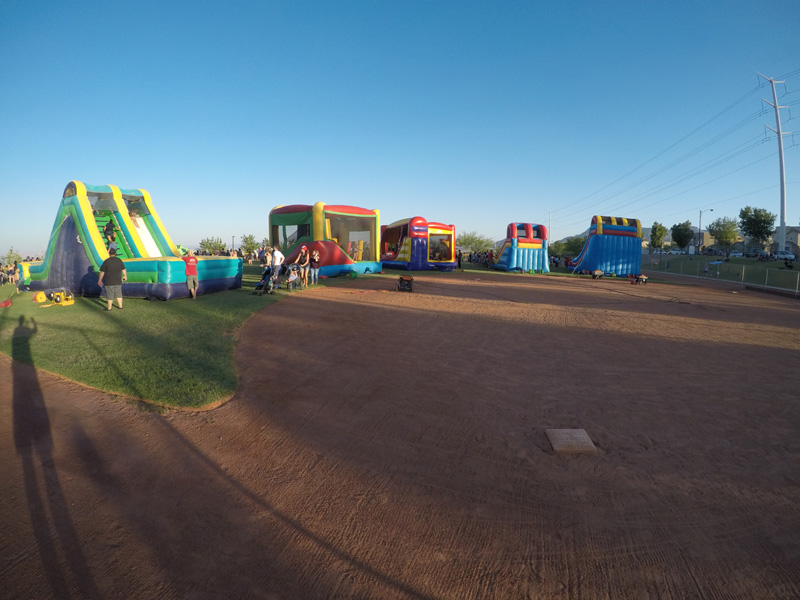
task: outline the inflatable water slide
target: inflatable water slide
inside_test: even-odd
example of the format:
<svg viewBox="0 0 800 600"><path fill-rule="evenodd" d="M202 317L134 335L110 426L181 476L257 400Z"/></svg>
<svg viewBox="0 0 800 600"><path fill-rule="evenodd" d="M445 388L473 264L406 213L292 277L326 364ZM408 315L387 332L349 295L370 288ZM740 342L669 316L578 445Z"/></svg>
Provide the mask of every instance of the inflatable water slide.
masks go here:
<svg viewBox="0 0 800 600"><path fill-rule="evenodd" d="M352 273L360 274L381 272L381 264L378 256L379 224L379 211L344 205L327 205L321 201L312 205L288 205L273 208L269 216L271 242L278 243L286 259L286 265L296 261L303 246L307 246L310 252L317 250L320 255L320 275L328 277Z"/></svg>
<svg viewBox="0 0 800 600"><path fill-rule="evenodd" d="M455 243L456 237L455 226L436 222L430 222L419 216L400 220L382 228L381 233L381 260L384 267L411 270L453 270L457 265Z"/></svg>
<svg viewBox="0 0 800 600"><path fill-rule="evenodd" d="M528 272L532 270L546 273L550 272L547 243L548 237L547 228L542 225L527 223L510 223L507 228L507 236L493 260L492 268L505 271L517 271Z"/></svg>
<svg viewBox="0 0 800 600"><path fill-rule="evenodd" d="M623 276L641 274L642 228L639 220L605 216L593 216L587 240L580 254L570 262L569 267L574 272L592 274L598 270L606 275Z"/></svg>
<svg viewBox="0 0 800 600"><path fill-rule="evenodd" d="M189 297L182 253L172 241L158 215L147 191L140 189L124 189L111 185L95 186L72 180L65 188L44 258L41 262L21 263L22 284L34 291L67 287L74 295L99 296L102 289L97 282L100 265L110 255L104 229L113 227L118 256L125 262L128 281L122 285L124 297L168 299ZM242 275L242 259L226 257L198 257L198 294L202 294L241 287Z"/></svg>

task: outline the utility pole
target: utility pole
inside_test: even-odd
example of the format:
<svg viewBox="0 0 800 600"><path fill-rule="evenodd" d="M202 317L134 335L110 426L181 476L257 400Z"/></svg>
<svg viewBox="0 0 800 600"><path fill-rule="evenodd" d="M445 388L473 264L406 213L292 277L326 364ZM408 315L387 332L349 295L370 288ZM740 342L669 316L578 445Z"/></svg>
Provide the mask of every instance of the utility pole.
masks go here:
<svg viewBox="0 0 800 600"><path fill-rule="evenodd" d="M762 101L768 104L774 108L776 121L776 130L764 125L769 129L776 133L778 142L779 165L780 173L781 204L779 233L778 250L786 250L786 225L785 221L786 207L786 195L785 172L782 135L779 109L787 107L778 105L775 83L785 83L782 81L776 81L772 78L768 78L758 73L759 76L770 82L772 90L773 100L773 104L762 98Z"/></svg>
<svg viewBox="0 0 800 600"><path fill-rule="evenodd" d="M700 210L699 213L698 238L699 236L698 250L698 254L702 254L702 246L704 239L702 232L702 213L707 211L712 212L714 211L713 207L712 209L708 209Z"/></svg>

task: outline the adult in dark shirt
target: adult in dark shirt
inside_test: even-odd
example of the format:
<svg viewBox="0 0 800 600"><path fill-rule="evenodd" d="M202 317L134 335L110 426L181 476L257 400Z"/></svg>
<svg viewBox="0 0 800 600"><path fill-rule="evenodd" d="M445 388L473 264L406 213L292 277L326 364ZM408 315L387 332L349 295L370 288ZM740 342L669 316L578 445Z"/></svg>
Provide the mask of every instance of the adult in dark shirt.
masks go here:
<svg viewBox="0 0 800 600"><path fill-rule="evenodd" d="M301 280L303 287L308 287L308 279L310 264L310 257L309 252L307 246L303 245L301 251L296 262L300 268L300 272Z"/></svg>
<svg viewBox="0 0 800 600"><path fill-rule="evenodd" d="M105 294L107 301L107 312L112 310L113 299L116 299L119 309L123 309L122 283L127 280L127 274L125 266L122 260L116 256L116 249L112 248L109 251L109 257L101 264L98 284L101 286L105 285Z"/></svg>

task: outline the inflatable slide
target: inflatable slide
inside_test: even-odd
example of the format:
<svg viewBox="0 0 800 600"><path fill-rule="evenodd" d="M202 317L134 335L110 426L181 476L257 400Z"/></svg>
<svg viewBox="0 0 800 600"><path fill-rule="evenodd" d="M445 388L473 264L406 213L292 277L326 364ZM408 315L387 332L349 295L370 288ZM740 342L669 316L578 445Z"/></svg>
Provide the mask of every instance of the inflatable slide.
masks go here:
<svg viewBox="0 0 800 600"><path fill-rule="evenodd" d="M547 242L548 236L546 226L527 223L510 223L507 228L507 235L502 246L496 254L490 266L495 269L507 271L520 271L527 272L532 270L546 273L550 272Z"/></svg>
<svg viewBox="0 0 800 600"><path fill-rule="evenodd" d="M591 274L599 270L605 275L623 276L641 274L642 232L640 220L603 216L594 216L592 220L587 240L580 254L570 262L569 267L573 272Z"/></svg>
<svg viewBox="0 0 800 600"><path fill-rule="evenodd" d="M399 220L381 229L381 260L384 267L411 270L452 270L457 266L455 244L456 237L455 226L436 222L429 222L420 216L414 218Z"/></svg>
<svg viewBox="0 0 800 600"><path fill-rule="evenodd" d="M310 252L317 250L320 255L320 275L328 277L351 273L361 274L381 272L381 264L377 255L379 232L379 211L344 205L328 205L318 202L313 205L292 205L275 207L269 214L270 239L273 244L277 242L286 258L286 265L296 261L303 245L307 246Z"/></svg>
<svg viewBox="0 0 800 600"><path fill-rule="evenodd" d="M99 296L102 288L97 284L100 265L109 255L110 238L105 232L113 232L118 256L125 262L128 279L123 285L123 296L128 297L168 299L188 297L184 264L180 251L172 241L154 208L148 192L141 189L121 189L113 185L96 186L72 180L65 188L43 261L21 264L22 284L35 291L65 287L76 295ZM242 287L242 262L241 258L218 257L198 257L198 294Z"/></svg>

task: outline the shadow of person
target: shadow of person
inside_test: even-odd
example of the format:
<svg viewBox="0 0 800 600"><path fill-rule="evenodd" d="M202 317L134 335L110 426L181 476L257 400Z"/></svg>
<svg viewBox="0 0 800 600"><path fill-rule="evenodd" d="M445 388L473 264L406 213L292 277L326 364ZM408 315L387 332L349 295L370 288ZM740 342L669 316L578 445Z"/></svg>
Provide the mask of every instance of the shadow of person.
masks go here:
<svg viewBox="0 0 800 600"><path fill-rule="evenodd" d="M20 316L12 337L13 418L15 450L20 458L32 529L44 572L54 597L100 597L89 571L68 509L53 459L53 443L48 413L34 364L30 340L39 331L35 319L31 317L29 326L25 321L25 316ZM44 484L44 489L40 489L40 479Z"/></svg>
<svg viewBox="0 0 800 600"><path fill-rule="evenodd" d="M94 270L93 266L90 265L87 270L87 273L82 276L79 286L78 295L86 297L93 297L101 295L102 289L98 284L98 275Z"/></svg>

